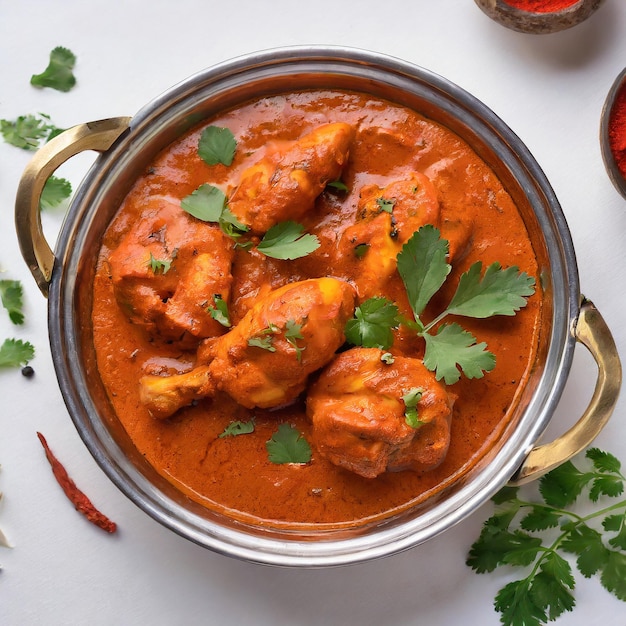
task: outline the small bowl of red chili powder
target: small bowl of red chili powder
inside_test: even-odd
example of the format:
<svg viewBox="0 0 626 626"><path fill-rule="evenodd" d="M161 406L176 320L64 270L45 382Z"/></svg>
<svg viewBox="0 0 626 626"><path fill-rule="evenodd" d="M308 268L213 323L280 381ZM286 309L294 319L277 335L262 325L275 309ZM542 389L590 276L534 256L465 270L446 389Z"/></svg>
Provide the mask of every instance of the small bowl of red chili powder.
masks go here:
<svg viewBox="0 0 626 626"><path fill-rule="evenodd" d="M502 25L520 32L535 34L545 34L560 31L574 26L585 20L598 9L604 0L475 0L476 4L490 17Z"/></svg>
<svg viewBox="0 0 626 626"><path fill-rule="evenodd" d="M606 98L601 116L600 139L603 160L609 176L617 190L626 198L626 67L618 76L614 82Z"/></svg>

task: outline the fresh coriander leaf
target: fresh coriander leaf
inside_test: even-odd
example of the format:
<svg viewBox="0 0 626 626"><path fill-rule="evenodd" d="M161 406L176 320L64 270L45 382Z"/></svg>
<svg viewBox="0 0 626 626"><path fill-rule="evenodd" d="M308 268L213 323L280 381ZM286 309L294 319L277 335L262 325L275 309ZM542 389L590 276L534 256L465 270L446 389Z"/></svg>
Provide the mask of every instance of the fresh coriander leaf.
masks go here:
<svg viewBox="0 0 626 626"><path fill-rule="evenodd" d="M626 551L626 516L622 515L613 515L606 517L603 521L603 528L607 531L613 531L618 533L614 537L610 538L608 544L617 549Z"/></svg>
<svg viewBox="0 0 626 626"><path fill-rule="evenodd" d="M364 243L355 246L354 251L355 256L359 259L363 258L366 254L370 248L370 244Z"/></svg>
<svg viewBox="0 0 626 626"><path fill-rule="evenodd" d="M596 448L591 448L586 451L586 457L591 460L595 469L600 472L606 472L619 475L621 470L621 463L614 455Z"/></svg>
<svg viewBox="0 0 626 626"><path fill-rule="evenodd" d="M14 280L0 280L0 296L3 307L7 310L10 319L13 324L20 325L24 323L23 304L23 290L20 281Z"/></svg>
<svg viewBox="0 0 626 626"><path fill-rule="evenodd" d="M570 590L574 589L575 583L569 564L555 552L550 552L542 561L539 571L534 578L530 591L534 604L538 606L545 611L549 621L553 621L566 611L571 611L575 605L575 600Z"/></svg>
<svg viewBox="0 0 626 626"><path fill-rule="evenodd" d="M39 114L39 117L29 114L30 115L20 116L14 121L4 120L0 120L0 130L5 142L20 148L28 150L35 150L39 147L40 141L56 130L54 126L50 124L50 117L44 114Z"/></svg>
<svg viewBox="0 0 626 626"><path fill-rule="evenodd" d="M485 525L478 540L471 547L466 564L479 573L489 572L494 570L498 565L507 564L521 566L529 565L536 557L541 547L541 540L519 531L511 532L505 528L501 527L497 520L491 518L492 523Z"/></svg>
<svg viewBox="0 0 626 626"><path fill-rule="evenodd" d="M302 225L292 221L288 221L274 225L267 231L256 248L266 256L277 259L286 260L295 259L306 256L317 249L321 245L316 235L302 233L304 229Z"/></svg>
<svg viewBox="0 0 626 626"><path fill-rule="evenodd" d="M392 213L395 205L396 201L395 199L386 199L382 197L375 200L381 212Z"/></svg>
<svg viewBox="0 0 626 626"><path fill-rule="evenodd" d="M64 92L69 91L76 83L76 79L72 71L75 65L76 59L75 55L69 50L63 47L56 47L51 51L48 67L40 74L32 75L30 82L32 86L41 87L49 87Z"/></svg>
<svg viewBox="0 0 626 626"><path fill-rule="evenodd" d="M345 329L346 340L353 345L387 350L393 343L393 334L392 330L400 324L398 308L395 304L383 297L375 297L365 300L355 311L355 317L347 322Z"/></svg>
<svg viewBox="0 0 626 626"><path fill-rule="evenodd" d="M527 302L526 298L533 294L535 282L534 278L523 272L520 273L518 268L513 266L503 270L498 262L492 263L486 270L481 280L482 263L478 261L472 265L468 271L461 276L457 290L446 310L448 314L453 314L477 318L485 318L497 315L513 316L519 309L525 306Z"/></svg>
<svg viewBox="0 0 626 626"><path fill-rule="evenodd" d="M311 459L311 448L306 440L296 428L288 424L283 423L279 426L278 430L266 444L267 451L271 462L277 464L283 464L294 463L301 464L308 463Z"/></svg>
<svg viewBox="0 0 626 626"><path fill-rule="evenodd" d="M225 234L234 239L238 239L243 234L249 230L247 226L240 222L227 205L225 206L221 214L219 221L221 229Z"/></svg>
<svg viewBox="0 0 626 626"><path fill-rule="evenodd" d="M298 362L301 362L302 357L302 353L305 348L297 344L297 341L304 338L301 332L303 324L298 324L292 319L286 321L286 323L284 336L290 345L295 349Z"/></svg>
<svg viewBox="0 0 626 626"><path fill-rule="evenodd" d="M587 483L591 480L592 475L582 473L575 467L571 461L567 461L544 476L540 478L539 489L541 494L548 505L553 507L562 508L573 503L578 497Z"/></svg>
<svg viewBox="0 0 626 626"><path fill-rule="evenodd" d="M209 165L223 164L227 166L231 165L236 151L237 143L231 130L227 128L215 126L210 126L205 128L201 135L198 146L198 155Z"/></svg>
<svg viewBox="0 0 626 626"><path fill-rule="evenodd" d="M219 436L219 438L223 438L233 436L237 436L254 432L255 426L254 419L245 422L241 421L235 421L230 423Z"/></svg>
<svg viewBox="0 0 626 626"><path fill-rule="evenodd" d="M40 199L40 207L43 209L47 209L55 207L71 196L72 190L71 184L68 180L51 175L47 180L42 191Z"/></svg>
<svg viewBox="0 0 626 626"><path fill-rule="evenodd" d="M564 551L578 555L577 565L580 572L586 577L590 577L598 572L606 562L608 554L608 550L604 545L600 533L594 529L587 526L578 526L571 524L563 529L567 532L567 535L561 544L561 547Z"/></svg>
<svg viewBox="0 0 626 626"><path fill-rule="evenodd" d="M326 186L341 192L348 192L349 190L348 186L342 181L340 180L334 180L336 181L329 182Z"/></svg>
<svg viewBox="0 0 626 626"><path fill-rule="evenodd" d="M624 489L624 484L622 479L617 476L610 476L602 475L594 479L590 487L589 497L592 502L597 502L600 496L605 495L609 497L616 497L622 494Z"/></svg>
<svg viewBox="0 0 626 626"><path fill-rule="evenodd" d="M394 363L395 359L391 353L390 352L386 352L382 354L380 358L382 362L389 365Z"/></svg>
<svg viewBox="0 0 626 626"><path fill-rule="evenodd" d="M530 591L531 583L529 579L510 582L497 593L493 607L502 614L501 623L506 626L542 626L546 623L547 617L545 611L536 604Z"/></svg>
<svg viewBox="0 0 626 626"><path fill-rule="evenodd" d="M484 342L477 344L475 337L454 323L441 326L436 335L424 334L426 349L423 361L425 366L430 370L435 372L437 381L443 379L447 385L455 384L460 378L459 366L467 378L483 378L484 372L491 371L495 366L495 356L486 350L486 346Z"/></svg>
<svg viewBox="0 0 626 626"><path fill-rule="evenodd" d="M166 274L170 270L171 266L171 261L166 260L162 260L156 259L150 251L150 257L148 265L155 274Z"/></svg>
<svg viewBox="0 0 626 626"><path fill-rule="evenodd" d="M626 554L618 552L609 551L607 562L602 571L600 579L602 585L619 599L626 602Z"/></svg>
<svg viewBox="0 0 626 626"><path fill-rule="evenodd" d="M186 212L203 221L219 223L226 205L226 195L218 188L209 184L203 184L189 195L181 200L181 206Z"/></svg>
<svg viewBox="0 0 626 626"><path fill-rule="evenodd" d="M223 326L229 328L231 327L230 314L229 316L228 306L220 294L214 294L214 305L209 305L208 310L212 318L219 322Z"/></svg>
<svg viewBox="0 0 626 626"><path fill-rule="evenodd" d="M519 491L518 487L505 486L501 489L492 497L492 501L496 504L502 504L516 499Z"/></svg>
<svg viewBox="0 0 626 626"><path fill-rule="evenodd" d="M558 511L555 511L549 507L539 506L533 506L530 511L520 522L521 528L527 531L533 531L544 530L557 527L562 516Z"/></svg>
<svg viewBox="0 0 626 626"><path fill-rule="evenodd" d="M277 333L279 329L276 325L270 324L267 328L263 329L259 334L248 339L247 344L248 346L257 347L275 353L276 349L273 345L273 335Z"/></svg>
<svg viewBox="0 0 626 626"><path fill-rule="evenodd" d="M440 237L440 231L431 225L426 225L417 230L404 245L397 257L397 268L405 286L411 307L416 317L420 316L432 296L442 287L452 267L445 261L448 251L448 242Z"/></svg>
<svg viewBox="0 0 626 626"><path fill-rule="evenodd" d="M413 388L401 397L405 405L405 422L410 427L416 429L425 424L419 419L417 407L424 393L424 388Z"/></svg>
<svg viewBox="0 0 626 626"><path fill-rule="evenodd" d="M34 347L28 342L23 342L22 340L10 339L6 339L0 347L0 367L18 367L26 364L34 358Z"/></svg>

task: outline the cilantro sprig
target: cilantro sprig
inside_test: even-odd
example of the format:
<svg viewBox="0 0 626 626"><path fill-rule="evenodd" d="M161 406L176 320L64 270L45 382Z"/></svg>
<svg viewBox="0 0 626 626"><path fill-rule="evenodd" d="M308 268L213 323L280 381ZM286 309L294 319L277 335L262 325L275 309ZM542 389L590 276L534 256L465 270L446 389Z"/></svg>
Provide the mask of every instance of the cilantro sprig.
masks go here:
<svg viewBox="0 0 626 626"><path fill-rule="evenodd" d="M495 367L495 358L484 342L478 343L475 337L455 322L441 324L445 317L453 315L477 318L486 318L496 315L512 316L526 304L528 297L534 293L535 279L514 266L504 269L497 263L490 264L482 274L482 262L476 262L461 277L456 291L447 308L426 325L420 317L428 304L445 282L452 268L447 262L448 243L434 226L426 225L417 230L404 245L397 257L397 268L405 287L414 319L408 320L399 315L397 307L387 299L379 297L370 298L360 305L346 327L347 340L356 345L387 349L393 344L393 332L401 323L412 329L427 343L423 362L427 368L435 372L436 378L450 385L458 381L462 372L469 378L480 378Z"/></svg>
<svg viewBox="0 0 626 626"><path fill-rule="evenodd" d="M198 155L209 165L213 165L222 164L228 166L232 164L236 150L237 145L235 137L230 129L216 126L208 126L202 133L198 145Z"/></svg>
<svg viewBox="0 0 626 626"><path fill-rule="evenodd" d="M64 92L68 92L77 83L73 71L76 61L76 56L69 49L59 46L51 51L48 65L42 73L31 75L30 84L36 87L49 87Z"/></svg>
<svg viewBox="0 0 626 626"><path fill-rule="evenodd" d="M311 459L312 454L310 446L298 429L291 425L286 423L282 423L272 437L266 443L266 447L270 462L277 464L303 464L308 463Z"/></svg>
<svg viewBox="0 0 626 626"><path fill-rule="evenodd" d="M24 324L23 303L23 289L20 281L5 279L0 281L0 297L3 307L7 310L10 319L13 324L20 325Z"/></svg>
<svg viewBox="0 0 626 626"><path fill-rule="evenodd" d="M40 199L40 207L43 209L50 209L58 206L65 200L71 196L72 190L72 184L66 179L51 175L47 180L42 191Z"/></svg>
<svg viewBox="0 0 626 626"><path fill-rule="evenodd" d="M4 141L14 146L27 150L35 150L40 146L40 142L44 139L48 141L62 130L51 123L50 116L42 113L35 115L31 114L19 116L14 120L8 120L4 119L0 120L0 134L2 134Z"/></svg>
<svg viewBox="0 0 626 626"><path fill-rule="evenodd" d="M492 572L499 566L524 567L528 573L524 578L508 583L496 595L494 606L501 614L501 623L505 626L540 626L573 609L576 603L574 594L576 583L571 566L561 553L574 554L579 572L586 578L598 576L603 587L621 600L626 601L626 499L612 503L604 501L623 495L625 478L617 457L596 448L586 451L587 468L580 470L569 460L540 479L539 490L544 502L536 502L519 498L519 488L506 487L493 497L496 513L485 522L479 538L471 547L466 564L478 573ZM584 492L592 504L603 504L600 508L584 516L567 508L575 504Z"/></svg>
<svg viewBox="0 0 626 626"><path fill-rule="evenodd" d="M0 367L19 367L28 363L34 358L35 350L30 342L9 338L4 341L0 347Z"/></svg>
<svg viewBox="0 0 626 626"><path fill-rule="evenodd" d="M254 418L244 422L240 420L234 421L229 423L222 433L218 437L220 438L233 437L241 435L253 433L255 429L255 422Z"/></svg>

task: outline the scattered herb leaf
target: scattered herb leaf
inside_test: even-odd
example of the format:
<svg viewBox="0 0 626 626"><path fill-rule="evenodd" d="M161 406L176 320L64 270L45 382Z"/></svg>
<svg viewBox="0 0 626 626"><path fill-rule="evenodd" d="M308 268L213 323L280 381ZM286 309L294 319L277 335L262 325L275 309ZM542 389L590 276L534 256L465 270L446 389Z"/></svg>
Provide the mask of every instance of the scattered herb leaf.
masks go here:
<svg viewBox="0 0 626 626"><path fill-rule="evenodd" d="M303 324L298 324L292 319L286 321L286 323L284 336L288 343L295 349L298 362L301 362L302 357L302 353L305 348L297 344L298 339L305 339L301 332Z"/></svg>
<svg viewBox="0 0 626 626"><path fill-rule="evenodd" d="M172 262L167 260L162 260L158 259L153 256L152 252L150 252L150 258L148 264L154 274L160 274L164 275L170 270Z"/></svg>
<svg viewBox="0 0 626 626"><path fill-rule="evenodd" d="M354 251L355 256L359 259L363 258L366 254L370 248L370 244L364 243L355 246Z"/></svg>
<svg viewBox="0 0 626 626"><path fill-rule="evenodd" d="M209 184L203 184L190 194L181 200L181 207L188 213L194 217L203 221L219 223L226 205L226 195L218 188Z"/></svg>
<svg viewBox="0 0 626 626"><path fill-rule="evenodd" d="M2 134L4 141L16 147L28 150L35 150L40 146L40 141L45 138L49 140L53 135L63 131L50 123L50 116L41 113L37 116L32 114L20 116L14 121L5 120L5 119L0 120L0 133Z"/></svg>
<svg viewBox="0 0 626 626"><path fill-rule="evenodd" d="M405 405L405 418L406 424L412 428L417 429L425 423L419 420L417 407L422 397L424 392L423 388L413 388L401 397Z"/></svg>
<svg viewBox="0 0 626 626"><path fill-rule="evenodd" d="M380 357L382 362L386 364L392 364L395 362L395 358L393 356L390 352L385 352Z"/></svg>
<svg viewBox="0 0 626 626"><path fill-rule="evenodd" d="M32 86L41 87L49 87L64 92L68 92L76 83L76 79L72 71L76 62L76 56L68 49L60 46L54 48L50 54L49 63L46 69L40 74L32 75L30 82Z"/></svg>
<svg viewBox="0 0 626 626"><path fill-rule="evenodd" d="M3 307L7 310L10 319L13 324L20 325L24 323L23 304L23 289L20 281L14 280L0 280L0 296Z"/></svg>
<svg viewBox="0 0 626 626"><path fill-rule="evenodd" d="M21 340L11 338L5 340L0 347L0 367L19 367L26 364L34 358L34 347L29 342L25 342Z"/></svg>
<svg viewBox="0 0 626 626"><path fill-rule="evenodd" d="M393 344L393 329L398 327L400 320L398 308L394 303L383 297L371 297L355 309L355 317L347 321L345 332L347 341L355 345L386 350Z"/></svg>
<svg viewBox="0 0 626 626"><path fill-rule="evenodd" d="M311 450L310 446L306 440L296 428L289 424L284 423L279 426L278 430L266 444L266 448L271 462L277 464L285 464L292 463L301 464L308 463L311 459Z"/></svg>
<svg viewBox="0 0 626 626"><path fill-rule="evenodd" d="M219 322L223 326L229 328L231 327L231 322L227 302L222 298L221 294L214 294L214 305L209 305L208 310L212 318Z"/></svg>
<svg viewBox="0 0 626 626"><path fill-rule="evenodd" d="M234 421L229 424L219 436L219 438L231 437L247 434L254 432L255 428L254 418L245 422L241 421Z"/></svg>
<svg viewBox="0 0 626 626"><path fill-rule="evenodd" d="M305 227L293 221L286 221L273 226L267 231L256 248L265 255L275 259L288 260L303 257L314 251L319 247L320 243L317 236L303 232Z"/></svg>
<svg viewBox="0 0 626 626"><path fill-rule="evenodd" d="M327 187L329 187L338 191L344 192L348 192L349 190L348 186L342 181L340 180L336 180L331 182L327 183Z"/></svg>
<svg viewBox="0 0 626 626"><path fill-rule="evenodd" d="M273 345L274 334L279 333L279 328L270 322L270 325L255 336L249 338L247 342L248 346L257 347L272 352L276 352L276 348Z"/></svg>
<svg viewBox="0 0 626 626"><path fill-rule="evenodd" d="M478 573L492 572L501 565L531 568L526 578L508 583L496 595L494 606L501 614L501 623L505 626L540 626L575 608L574 592L576 583L571 567L558 551L575 555L577 568L584 577L599 576L602 586L622 601L626 599L626 499L603 507L584 516L564 508L574 504L586 489L589 501L596 504L601 497L614 498L623 494L625 478L617 457L593 447L585 455L590 468L582 472L570 460L540 478L539 489L544 502L528 501L519 497L519 488L506 487L493 497L497 510L484 524L479 539L471 546L466 563ZM538 537L532 534L550 531ZM517 522L521 528L511 527ZM602 528L604 535L593 524Z"/></svg>
<svg viewBox="0 0 626 626"><path fill-rule="evenodd" d="M72 190L71 184L68 180L51 175L47 180L42 191L40 199L40 207L43 209L47 209L55 207L59 205L65 200L71 196Z"/></svg>
<svg viewBox="0 0 626 626"><path fill-rule="evenodd" d="M375 200L381 212L393 213L392 212L395 205L396 201L395 199L386 199L382 197Z"/></svg>
<svg viewBox="0 0 626 626"><path fill-rule="evenodd" d="M201 135L198 146L198 155L209 165L223 164L227 166L231 166L236 150L237 144L233 134L228 128L213 126L206 127Z"/></svg>

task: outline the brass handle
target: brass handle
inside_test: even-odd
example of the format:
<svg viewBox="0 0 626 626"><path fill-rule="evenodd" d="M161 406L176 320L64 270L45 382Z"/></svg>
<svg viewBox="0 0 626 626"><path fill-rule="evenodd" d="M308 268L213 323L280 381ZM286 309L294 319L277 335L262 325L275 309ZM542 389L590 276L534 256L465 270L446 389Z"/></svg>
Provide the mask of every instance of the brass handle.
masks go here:
<svg viewBox="0 0 626 626"><path fill-rule="evenodd" d="M591 353L598 367L598 376L595 389L589 405L583 415L573 427L555 441L533 448L510 482L511 485L519 485L532 481L573 457L591 444L609 420L617 401L620 389L622 376L620 359L612 336L602 316L590 301L583 299L574 332L577 341L581 342Z"/></svg>
<svg viewBox="0 0 626 626"><path fill-rule="evenodd" d="M81 124L70 128L51 140L37 151L24 170L18 187L15 206L15 224L21 252L42 293L47 297L55 258L54 254L43 233L40 212L40 199L45 184L50 175L63 163L73 156L85 150L106 151L129 128L131 117L119 117Z"/></svg>

